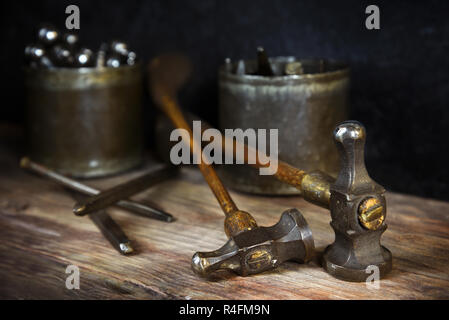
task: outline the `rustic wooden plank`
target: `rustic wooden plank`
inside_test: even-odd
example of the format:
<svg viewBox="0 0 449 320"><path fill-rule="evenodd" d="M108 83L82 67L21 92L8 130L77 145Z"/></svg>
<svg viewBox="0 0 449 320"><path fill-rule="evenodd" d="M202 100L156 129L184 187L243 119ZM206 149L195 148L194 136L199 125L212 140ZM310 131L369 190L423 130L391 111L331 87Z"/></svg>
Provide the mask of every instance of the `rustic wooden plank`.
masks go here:
<svg viewBox="0 0 449 320"><path fill-rule="evenodd" d="M276 270L245 278L227 274L220 275L209 281L197 277L190 269L190 259L194 252L212 250L221 246L226 240L223 230L223 214L197 169L183 168L181 176L149 189L134 198L152 203L175 215L177 221L170 224L134 216L122 210L112 208L108 210L133 241L139 253L129 257L121 256L106 241L88 217L77 217L71 213L73 199L60 187L49 181L20 170L17 164L19 153L14 149L2 147L0 151L0 259L0 298L69 298L96 299L100 298L125 299L375 299L449 299L449 203L393 193L387 193L389 227L383 238L383 244L392 251L394 258L393 272L381 282L380 289L368 289L364 283L349 283L332 278L319 265L318 257L327 245L333 241L333 232L329 225L330 215L326 210L312 205L297 197L264 197L231 192L240 208L252 213L261 225L271 225L278 221L281 213L288 208L296 207L302 212L310 225L316 242L317 257L307 264L286 263ZM65 289L65 268L71 264L79 266L81 273L81 290ZM144 168L128 174L100 180L90 180L85 182L96 187L107 187L142 173Z"/></svg>

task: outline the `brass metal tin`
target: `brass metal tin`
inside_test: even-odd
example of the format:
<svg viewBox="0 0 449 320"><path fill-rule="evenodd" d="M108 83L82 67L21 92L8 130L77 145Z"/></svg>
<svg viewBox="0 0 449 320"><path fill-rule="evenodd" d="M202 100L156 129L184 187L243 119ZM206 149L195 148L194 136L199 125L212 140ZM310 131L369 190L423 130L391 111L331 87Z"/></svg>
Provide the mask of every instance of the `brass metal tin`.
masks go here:
<svg viewBox="0 0 449 320"><path fill-rule="evenodd" d="M335 126L348 118L348 97L350 81L349 68L343 63L327 60L298 60L293 57L277 57L270 59L275 76L269 77L248 74L238 75L228 70L235 70L236 64L221 67L219 71L219 120L221 129L240 128L244 130L249 128L258 129L278 129L279 158L306 171L320 170L335 177L339 168L339 157L331 135ZM230 165L222 167L221 174L226 184L240 191L261 194L296 194L301 193L297 189L280 182L271 176L260 176L258 171L243 165ZM300 61L305 73L300 75L282 75L287 63ZM245 61L246 73L254 73L256 69L256 61Z"/></svg>
<svg viewBox="0 0 449 320"><path fill-rule="evenodd" d="M142 161L143 141L142 114L142 74L140 64L132 66L122 66L118 68L89 68L25 69L25 82L27 90L27 132L30 158L64 174L84 178L95 177L118 173L139 165Z"/></svg>

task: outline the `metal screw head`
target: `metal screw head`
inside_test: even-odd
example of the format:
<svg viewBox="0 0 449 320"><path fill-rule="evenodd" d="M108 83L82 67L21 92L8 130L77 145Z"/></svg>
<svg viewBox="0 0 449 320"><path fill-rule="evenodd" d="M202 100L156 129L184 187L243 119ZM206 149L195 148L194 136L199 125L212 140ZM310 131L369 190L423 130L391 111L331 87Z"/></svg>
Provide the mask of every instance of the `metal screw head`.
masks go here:
<svg viewBox="0 0 449 320"><path fill-rule="evenodd" d="M92 65L93 61L93 52L89 49L83 48L85 49L81 49L76 55L75 58L75 62L77 66L84 67L88 67Z"/></svg>
<svg viewBox="0 0 449 320"><path fill-rule="evenodd" d="M385 209L381 201L376 197L367 197L359 204L358 211L358 218L361 225L365 228L369 230L377 230L381 226L385 219Z"/></svg>
<svg viewBox="0 0 449 320"><path fill-rule="evenodd" d="M71 47L75 46L78 42L78 36L76 34L70 33L66 33L63 38L64 42L65 43Z"/></svg>
<svg viewBox="0 0 449 320"><path fill-rule="evenodd" d="M71 55L70 51L66 46L60 45L55 45L52 49L53 53L59 58L65 58L70 56Z"/></svg>
<svg viewBox="0 0 449 320"><path fill-rule="evenodd" d="M285 69L285 74L290 75L300 75L304 73L303 68L301 62L297 61L293 62L291 62L286 64Z"/></svg>
<svg viewBox="0 0 449 320"><path fill-rule="evenodd" d="M50 44L56 43L59 38L59 31L55 28L52 26L49 25L41 27L38 31L38 40L47 45L52 45Z"/></svg>
<svg viewBox="0 0 449 320"><path fill-rule="evenodd" d="M52 54L56 61L58 65L58 66L65 67L70 66L73 62L73 58L72 53L68 47L66 45L62 44L57 44L59 45L55 45L52 49Z"/></svg>

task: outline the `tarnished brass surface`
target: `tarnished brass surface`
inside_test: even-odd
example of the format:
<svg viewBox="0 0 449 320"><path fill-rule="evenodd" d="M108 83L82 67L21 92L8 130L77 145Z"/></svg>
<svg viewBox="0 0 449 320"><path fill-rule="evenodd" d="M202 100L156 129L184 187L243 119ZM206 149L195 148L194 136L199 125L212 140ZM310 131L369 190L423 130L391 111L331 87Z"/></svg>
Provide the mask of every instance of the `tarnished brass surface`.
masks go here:
<svg viewBox="0 0 449 320"><path fill-rule="evenodd" d="M334 61L312 60L298 60L293 57L278 57L269 59L275 75L271 77L252 74L258 69L255 61L245 61L245 74L236 74L232 71L237 67L236 63L221 67L219 71L219 113L220 129L234 128L249 129L278 129L279 144L279 159L305 171L319 170L335 177L338 171L338 153L332 141L332 132L336 125L348 118L349 70L346 65ZM248 170L245 166L225 166L220 174L225 183L240 191L263 194L299 194L299 190L277 181L271 176L260 176L256 170ZM303 74L284 75L284 71L288 64L296 61L300 61Z"/></svg>
<svg viewBox="0 0 449 320"><path fill-rule="evenodd" d="M228 237L239 234L243 231L248 231L257 228L257 224L254 218L248 213L244 211L237 210L226 216L224 223L225 228L225 232Z"/></svg>
<svg viewBox="0 0 449 320"><path fill-rule="evenodd" d="M140 65L115 68L87 68L71 69L67 68L49 69L26 69L27 105L27 131L29 146L29 154L31 158L61 173L79 177L93 177L117 173L141 164L143 145L142 112L141 100L142 96L142 78Z"/></svg>
<svg viewBox="0 0 449 320"><path fill-rule="evenodd" d="M25 68L25 83L27 86L44 88L48 90L75 90L109 88L115 85L132 85L140 81L141 64L134 66L122 66L118 68L65 68L47 69Z"/></svg>
<svg viewBox="0 0 449 320"><path fill-rule="evenodd" d="M309 173L305 174L300 184L300 189L302 193L303 198L310 202L325 208L329 208L330 195L330 185L336 180L325 173L318 171L314 171Z"/></svg>

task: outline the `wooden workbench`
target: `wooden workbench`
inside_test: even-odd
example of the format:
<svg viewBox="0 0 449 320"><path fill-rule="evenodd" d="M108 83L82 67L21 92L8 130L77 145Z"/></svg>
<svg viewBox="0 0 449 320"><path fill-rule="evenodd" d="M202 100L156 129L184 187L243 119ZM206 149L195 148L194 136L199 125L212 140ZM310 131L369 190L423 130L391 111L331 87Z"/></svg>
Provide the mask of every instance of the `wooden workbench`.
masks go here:
<svg viewBox="0 0 449 320"><path fill-rule="evenodd" d="M245 278L226 274L209 281L197 277L190 269L190 258L196 250L206 251L219 248L227 240L223 231L223 215L214 198L198 171L193 168L182 169L180 177L163 183L140 194L134 198L153 203L176 216L177 222L165 223L134 216L119 209L108 210L133 241L138 254L127 257L118 254L103 237L88 217L75 217L71 211L74 201L61 187L52 182L19 169L18 160L23 153L20 149L22 142L16 138L15 129L9 128L0 145L0 298L12 298L163 299L424 299L449 298L449 203L394 193L387 193L388 213L387 220L389 227L382 239L384 245L392 251L394 259L393 271L380 284L380 289L368 288L365 283L349 283L332 278L318 265L318 258L308 264L286 263L276 270ZM278 221L281 213L288 208L296 207L302 212L312 229L318 255L334 238L328 211L307 203L299 197L263 197L231 192L236 202L241 208L252 213L261 225L271 225ZM67 275L65 271L68 264L80 267L80 290L67 290L65 284ZM142 173L143 169L128 174L107 179L86 181L86 184L104 188Z"/></svg>

